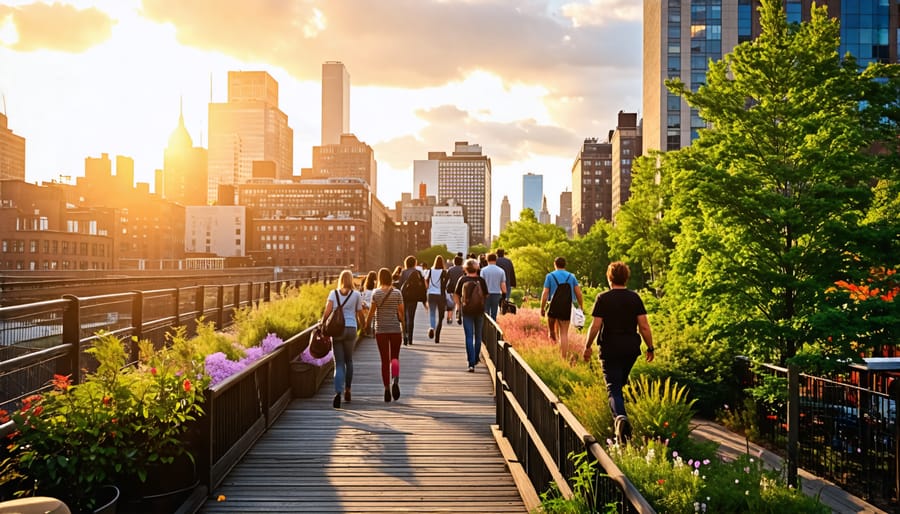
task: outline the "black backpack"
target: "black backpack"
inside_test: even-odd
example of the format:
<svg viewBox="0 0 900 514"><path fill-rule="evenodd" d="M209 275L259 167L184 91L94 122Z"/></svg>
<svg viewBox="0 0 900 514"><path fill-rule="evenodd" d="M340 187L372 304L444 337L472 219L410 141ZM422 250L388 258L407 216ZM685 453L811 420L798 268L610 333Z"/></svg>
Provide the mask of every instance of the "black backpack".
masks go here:
<svg viewBox="0 0 900 514"><path fill-rule="evenodd" d="M553 274L549 275L557 285L555 292L550 300L547 315L557 319L569 319L572 303L572 287L569 279L572 275L570 274L563 283L559 282Z"/></svg>
<svg viewBox="0 0 900 514"><path fill-rule="evenodd" d="M412 269L407 278L402 285L400 289L404 302L423 302L427 300L427 290L426 285L422 276L416 269Z"/></svg>
<svg viewBox="0 0 900 514"><path fill-rule="evenodd" d="M339 337L343 335L345 328L345 320L343 310L343 306L349 299L352 292L348 293L347 299L346 297L342 305L339 292L336 288L335 293L336 303L328 317L323 322L325 334L332 337Z"/></svg>
<svg viewBox="0 0 900 514"><path fill-rule="evenodd" d="M469 316L479 315L484 313L485 301L484 293L479 279L466 281L462 286L461 304L462 313Z"/></svg>

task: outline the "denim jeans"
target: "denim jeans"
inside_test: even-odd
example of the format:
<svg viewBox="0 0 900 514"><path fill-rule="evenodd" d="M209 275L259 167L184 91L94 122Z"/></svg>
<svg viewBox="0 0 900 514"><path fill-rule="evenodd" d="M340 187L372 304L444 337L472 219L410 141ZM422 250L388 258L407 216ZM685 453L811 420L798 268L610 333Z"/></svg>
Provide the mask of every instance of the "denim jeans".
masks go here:
<svg viewBox="0 0 900 514"><path fill-rule="evenodd" d="M627 383L630 372L637 359L637 356L623 356L616 355L601 359L602 368L604 377L607 387L610 408L613 414L613 418L620 415L626 415L623 393L623 387Z"/></svg>
<svg viewBox="0 0 900 514"><path fill-rule="evenodd" d="M357 336L357 327L346 326L342 336L332 338L335 367L334 372L334 387L336 393L342 393L345 389L350 389L353 376L353 362L352 358Z"/></svg>
<svg viewBox="0 0 900 514"><path fill-rule="evenodd" d="M468 361L468 366L472 367L478 363L479 359L482 342L484 319L484 315L480 314L473 316L463 314L462 318L466 344L466 350Z"/></svg>
<svg viewBox="0 0 900 514"><path fill-rule="evenodd" d="M496 322L500 302L503 297L503 293L491 293L486 296L485 302L485 310L488 315Z"/></svg>
<svg viewBox="0 0 900 514"><path fill-rule="evenodd" d="M429 294L428 296L430 328L435 329L435 342L439 341L440 335L445 313L445 300L441 294Z"/></svg>
<svg viewBox="0 0 900 514"><path fill-rule="evenodd" d="M404 302L405 316L405 325L406 331L404 334L404 342L408 344L412 343L415 321L415 315L419 302Z"/></svg>

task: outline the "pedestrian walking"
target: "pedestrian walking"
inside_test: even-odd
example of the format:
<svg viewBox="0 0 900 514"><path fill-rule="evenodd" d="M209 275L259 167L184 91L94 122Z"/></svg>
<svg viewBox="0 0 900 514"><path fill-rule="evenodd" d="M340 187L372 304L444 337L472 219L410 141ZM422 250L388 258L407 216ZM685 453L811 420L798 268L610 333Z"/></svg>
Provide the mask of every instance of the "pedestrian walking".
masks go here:
<svg viewBox="0 0 900 514"><path fill-rule="evenodd" d="M427 290L424 279L419 268L418 269L416 257L411 255L404 260L405 269L402 270L397 281L397 286L400 290L402 294L405 311L405 327L403 344L408 345L412 345L415 322L415 315L419 301L427 308Z"/></svg>
<svg viewBox="0 0 900 514"><path fill-rule="evenodd" d="M654 348L651 329L645 307L639 295L625 287L631 272L625 263L618 261L609 264L606 274L610 285L610 289L598 295L594 304L591 323L583 356L586 362L591 359L593 341L598 340L600 362L608 392L609 403L614 419L615 434L618 442L623 445L630 438L632 430L624 404L623 389L632 368L641 352L641 339L646 345L646 361L652 363L654 356Z"/></svg>
<svg viewBox="0 0 900 514"><path fill-rule="evenodd" d="M540 301L541 309L541 316L547 315L548 321L548 335L551 341L559 343L562 357L567 360L571 360L568 351L568 331L570 323L572 306L574 301L583 311L583 301L581 289L576 277L565 269L567 260L563 257L557 257L554 261L554 270L546 275Z"/></svg>
<svg viewBox="0 0 900 514"><path fill-rule="evenodd" d="M457 303L453 298L453 292L455 291L457 282L465 273L462 265L464 261L461 251L454 257L453 264L447 271L448 279L446 287L448 294L447 323L450 324L454 316L460 326L462 324L461 311Z"/></svg>
<svg viewBox="0 0 900 514"><path fill-rule="evenodd" d="M371 308L371 297L377 285L377 272L373 270L369 271L362 285L361 297L363 302L363 315L361 319L367 319L368 310ZM362 329L363 336L372 337L373 334L371 325L365 325Z"/></svg>
<svg viewBox="0 0 900 514"><path fill-rule="evenodd" d="M333 401L333 408L340 408L343 394L345 403L351 401L351 386L353 375L353 353L357 339L358 319L362 317L363 305L360 293L354 289L352 272L344 269L339 276L337 288L329 293L322 319L328 319L333 310L339 308L343 310L344 324L344 330L342 335L332 337L332 345L335 365L334 374L334 383L335 395Z"/></svg>
<svg viewBox="0 0 900 514"><path fill-rule="evenodd" d="M458 280L454 294L456 302L460 307L461 311L466 344L467 362L467 370L473 373L479 360L481 350L485 300L488 294L487 286L484 280L479 274L478 260L470 259L464 263L465 275Z"/></svg>
<svg viewBox="0 0 900 514"><path fill-rule="evenodd" d="M501 248L496 251L497 256L497 260L496 264L506 272L507 290L504 299L509 300L512 288L516 287L516 277L513 263L509 258L505 256L505 250Z"/></svg>
<svg viewBox="0 0 900 514"><path fill-rule="evenodd" d="M404 304L400 291L393 286L392 274L388 268L381 268L378 273L378 287L372 294L372 304L367 320L367 324L373 320L376 343L378 348L381 362L381 374L384 387L384 402L396 401L400 397L399 380L400 369L399 356L402 340L403 328L405 315Z"/></svg>
<svg viewBox="0 0 900 514"><path fill-rule="evenodd" d="M488 295L486 299L485 311L495 322L496 320L500 303L507 291L506 275L504 270L497 265L497 254L493 253L489 253L486 257L487 266L483 267L480 271L481 276L487 285Z"/></svg>
<svg viewBox="0 0 900 514"><path fill-rule="evenodd" d="M430 326L428 334L429 338L433 338L436 344L440 342L440 337L446 306L446 293L447 275L444 266L444 258L440 255L436 255L433 266L428 271L426 276Z"/></svg>

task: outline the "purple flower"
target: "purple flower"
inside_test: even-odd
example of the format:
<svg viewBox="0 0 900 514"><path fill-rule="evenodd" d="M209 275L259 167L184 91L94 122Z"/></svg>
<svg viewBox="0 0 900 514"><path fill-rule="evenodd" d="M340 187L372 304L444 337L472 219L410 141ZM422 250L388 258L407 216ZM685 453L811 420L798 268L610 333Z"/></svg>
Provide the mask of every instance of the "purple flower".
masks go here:
<svg viewBox="0 0 900 514"><path fill-rule="evenodd" d="M269 333L263 340L260 345L262 348L264 353L267 354L272 353L285 342L274 333Z"/></svg>
<svg viewBox="0 0 900 514"><path fill-rule="evenodd" d="M228 359L223 352L216 352L206 357L205 364L206 371L211 378L210 386L214 386L242 370L245 366L238 362L232 361Z"/></svg>
<svg viewBox="0 0 900 514"><path fill-rule="evenodd" d="M305 363L311 364L320 367L328 362L333 359L333 351L329 351L326 355L321 358L316 358L311 355L308 345L303 351L300 356L300 360Z"/></svg>

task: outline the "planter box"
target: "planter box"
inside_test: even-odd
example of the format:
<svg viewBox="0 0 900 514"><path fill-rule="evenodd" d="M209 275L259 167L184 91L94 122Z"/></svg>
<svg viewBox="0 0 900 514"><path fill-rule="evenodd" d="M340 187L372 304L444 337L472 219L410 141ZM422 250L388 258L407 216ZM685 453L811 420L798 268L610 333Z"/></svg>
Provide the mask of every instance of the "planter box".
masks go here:
<svg viewBox="0 0 900 514"><path fill-rule="evenodd" d="M333 374L334 366L334 359L321 366L317 366L297 360L291 361L291 367L290 380L293 398L310 398L316 394L325 379Z"/></svg>

